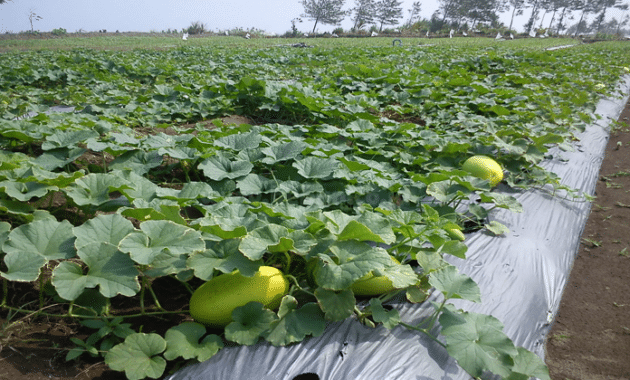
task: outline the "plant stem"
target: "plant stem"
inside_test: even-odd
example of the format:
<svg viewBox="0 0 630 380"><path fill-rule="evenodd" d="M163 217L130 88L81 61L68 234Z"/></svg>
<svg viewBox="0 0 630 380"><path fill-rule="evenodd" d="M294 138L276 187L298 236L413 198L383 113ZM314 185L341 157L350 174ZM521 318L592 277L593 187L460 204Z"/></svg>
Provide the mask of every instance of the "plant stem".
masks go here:
<svg viewBox="0 0 630 380"><path fill-rule="evenodd" d="M3 295L2 302L0 305L0 307L2 307L6 306L7 302L8 294L8 281L7 279L3 277L2 281L4 282L2 283L3 289Z"/></svg>
<svg viewBox="0 0 630 380"><path fill-rule="evenodd" d="M180 282L192 296L193 292L194 294L194 291L191 286L187 283L183 281L180 281Z"/></svg>
<svg viewBox="0 0 630 380"><path fill-rule="evenodd" d="M402 322L399 322L400 325L409 329L412 330L420 332L424 334L431 339L446 349L446 345L430 333L430 329L421 328L416 326L410 325L406 323Z"/></svg>
<svg viewBox="0 0 630 380"><path fill-rule="evenodd" d="M293 294L294 290L295 289L296 289L309 295L313 297L315 297L314 293L309 291L305 289L300 286L298 281L294 276L290 275L285 275L286 278L294 283L294 284L289 292L289 294Z"/></svg>
<svg viewBox="0 0 630 380"><path fill-rule="evenodd" d="M140 298L140 302L141 314L144 314L145 312L144 296L145 296L146 277L143 276L142 278L141 285Z"/></svg>
<svg viewBox="0 0 630 380"><path fill-rule="evenodd" d="M446 303L447 299L444 299L437 310L435 311L428 321L428 326L424 328L424 329L428 331L432 330L435 323L436 322L439 315L443 309ZM418 328L422 328L420 326L424 323L422 322L417 325Z"/></svg>
<svg viewBox="0 0 630 380"><path fill-rule="evenodd" d="M285 250L284 254L286 259L286 271L288 272L290 270L291 262L291 255L287 252Z"/></svg>
<svg viewBox="0 0 630 380"><path fill-rule="evenodd" d="M189 313L189 310L167 311L168 310L151 312L144 312L126 315L102 315L98 316L94 315L84 315L68 313L60 314L42 312L43 309L39 309L35 311L27 310L18 307L6 306L6 305L1 308L11 311L28 314L25 316L28 317L34 315L39 315L54 318L66 318L68 317L84 319L101 319L99 318L113 319L117 317L130 318L135 318L147 316L172 315ZM59 304L45 306L44 309L61 305Z"/></svg>
<svg viewBox="0 0 630 380"><path fill-rule="evenodd" d="M152 285L148 285L148 289L151 294L156 306L159 310L165 311L165 309L161 306L157 297L151 286Z"/></svg>
<svg viewBox="0 0 630 380"><path fill-rule="evenodd" d="M41 310L44 306L44 296L43 292L44 282L43 277L40 273L39 280L39 296L38 294L39 300L39 307Z"/></svg>
<svg viewBox="0 0 630 380"><path fill-rule="evenodd" d="M408 238L393 246L387 249L388 253L390 253L390 254L396 250L397 248L406 244L414 239L420 235L416 235L416 236Z"/></svg>

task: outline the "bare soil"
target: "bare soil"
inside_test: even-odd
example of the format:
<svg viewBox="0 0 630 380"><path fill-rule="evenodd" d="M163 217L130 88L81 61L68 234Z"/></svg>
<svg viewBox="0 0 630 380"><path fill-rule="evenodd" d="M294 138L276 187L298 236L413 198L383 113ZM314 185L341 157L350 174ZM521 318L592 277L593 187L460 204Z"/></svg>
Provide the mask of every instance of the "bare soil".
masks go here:
<svg viewBox="0 0 630 380"><path fill-rule="evenodd" d="M596 198L581 241L581 247L561 302L560 310L548 339L546 359L553 380L630 380L630 158L630 101L611 134L602 166L596 192ZM86 339L93 331L71 320L4 311L0 311L0 380L50 380L118 380L125 377L122 373L109 370L101 359L84 355L78 360L66 362L65 357L69 349L75 346L69 338ZM163 282L152 284L166 310L181 310L187 308L186 292L175 284ZM9 283L9 303L15 305L38 303L37 287L31 284ZM185 314L176 314L169 318L151 319L146 317L131 321L135 326L144 325L148 329L163 332L171 326L181 323L188 318ZM115 304L116 309L129 313L136 312L137 305ZM63 313L62 308L53 306L45 311L51 313ZM170 366L167 373L178 369ZM147 298L147 307L153 307Z"/></svg>
<svg viewBox="0 0 630 380"><path fill-rule="evenodd" d="M546 360L553 380L630 380L630 153L630 101L618 120L621 124L611 133L600 172L600 177L596 189L596 197L581 240L581 246L562 299L558 315L548 338Z"/></svg>

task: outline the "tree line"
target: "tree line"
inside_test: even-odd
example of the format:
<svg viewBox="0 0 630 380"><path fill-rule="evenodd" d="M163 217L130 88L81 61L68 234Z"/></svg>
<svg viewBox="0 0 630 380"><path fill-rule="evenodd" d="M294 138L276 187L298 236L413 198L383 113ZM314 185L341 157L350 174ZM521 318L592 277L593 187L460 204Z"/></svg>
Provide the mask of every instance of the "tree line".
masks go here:
<svg viewBox="0 0 630 380"><path fill-rule="evenodd" d="M524 26L526 34L538 29L544 29L556 34L564 33L592 31L599 32L616 28L617 32L630 22L629 5L627 0L438 0L439 7L428 20L420 18L421 2L416 0L408 11L408 19L401 27L408 28L423 25L426 30L435 31L447 28L466 30L473 30L482 25L494 28L507 27L499 21L500 14L509 13L510 23L507 29L513 30L514 17L529 14ZM343 9L347 0L300 0L304 8L302 16L314 22L313 33L315 33L317 26L323 24L339 25L348 15L353 23L352 30L357 31L371 24L381 32L384 26L399 25L404 17L403 13L402 0L355 0L353 8ZM605 23L607 15L613 8L623 16ZM591 24L587 25L585 19L595 16ZM572 26L568 23L577 20Z"/></svg>

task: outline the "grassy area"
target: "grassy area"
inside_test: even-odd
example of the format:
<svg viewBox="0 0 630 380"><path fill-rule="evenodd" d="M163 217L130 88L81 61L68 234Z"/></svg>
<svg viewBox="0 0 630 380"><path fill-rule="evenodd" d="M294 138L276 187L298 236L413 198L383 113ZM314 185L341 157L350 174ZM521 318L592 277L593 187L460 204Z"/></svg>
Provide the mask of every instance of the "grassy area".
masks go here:
<svg viewBox="0 0 630 380"><path fill-rule="evenodd" d="M311 46L323 47L366 46L393 46L394 37L356 38L262 38L246 39L234 36L216 36L202 37L190 36L185 42L180 35L144 34L105 34L71 35L48 38L44 35L25 38L0 38L0 51L53 50L83 48L102 50L128 50L139 49L162 50L186 46L206 46L210 47L235 46L264 47L282 45L288 45L303 42ZM484 46L493 46L499 44L517 44L523 48L541 48L578 43L579 40L568 38L530 38L502 41L484 37L468 38L459 37L453 38L412 38L401 38L403 47L408 47L424 45L444 45L463 46L467 45Z"/></svg>

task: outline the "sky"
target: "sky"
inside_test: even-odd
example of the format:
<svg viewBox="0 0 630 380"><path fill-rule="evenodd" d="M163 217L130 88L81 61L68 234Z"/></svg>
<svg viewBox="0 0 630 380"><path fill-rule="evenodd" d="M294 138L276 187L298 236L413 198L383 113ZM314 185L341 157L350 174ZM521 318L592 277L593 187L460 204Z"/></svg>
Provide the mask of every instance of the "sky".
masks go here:
<svg viewBox="0 0 630 380"><path fill-rule="evenodd" d="M0 6L0 33L27 31L31 29L29 18L31 11L42 18L33 22L34 30L49 32L57 28L63 28L70 32L84 31L91 32L104 29L110 32L145 32L175 29L180 31L195 22L199 21L206 25L207 30L217 32L238 28L248 29L253 28L280 35L291 30L291 20L303 15L304 9L300 0L9 0ZM438 8L439 0L420 0L422 5L421 18L429 18ZM523 26L532 12L527 8L525 15L515 18L513 28L519 32L523 32ZM301 32L311 32L315 22L302 17L303 22L295 24ZM401 24L410 18L408 12L415 0L402 0L403 16ZM331 32L338 25L329 25L317 24L317 32ZM339 26L348 31L353 25L348 15ZM609 16L616 12L617 19L630 13L616 10L608 10ZM510 12L501 15L501 21L506 25L510 25ZM351 9L355 4L355 0L346 0L344 9ZM550 21L551 16L545 18Z"/></svg>
<svg viewBox="0 0 630 380"><path fill-rule="evenodd" d="M0 33L27 31L31 29L29 15L31 11L43 18L33 22L33 29L45 32L58 28L65 28L68 32L105 30L109 32L122 31L130 31L145 32L187 28L192 22L201 21L211 31L222 31L240 27L244 29L257 28L271 33L282 34L291 29L291 20L300 16L304 10L300 0L135 0L14 0L0 5ZM421 18L429 18L438 7L438 0L422 0ZM315 22L304 18L297 26L301 32L311 32ZM402 23L408 19L410 9L414 0L403 0L403 16ZM336 26L319 24L316 29L320 32L332 31ZM353 25L347 16L340 26L347 30ZM344 9L353 7L355 0L346 0ZM509 25L509 16L505 15L503 22ZM519 25L515 22L517 29Z"/></svg>

